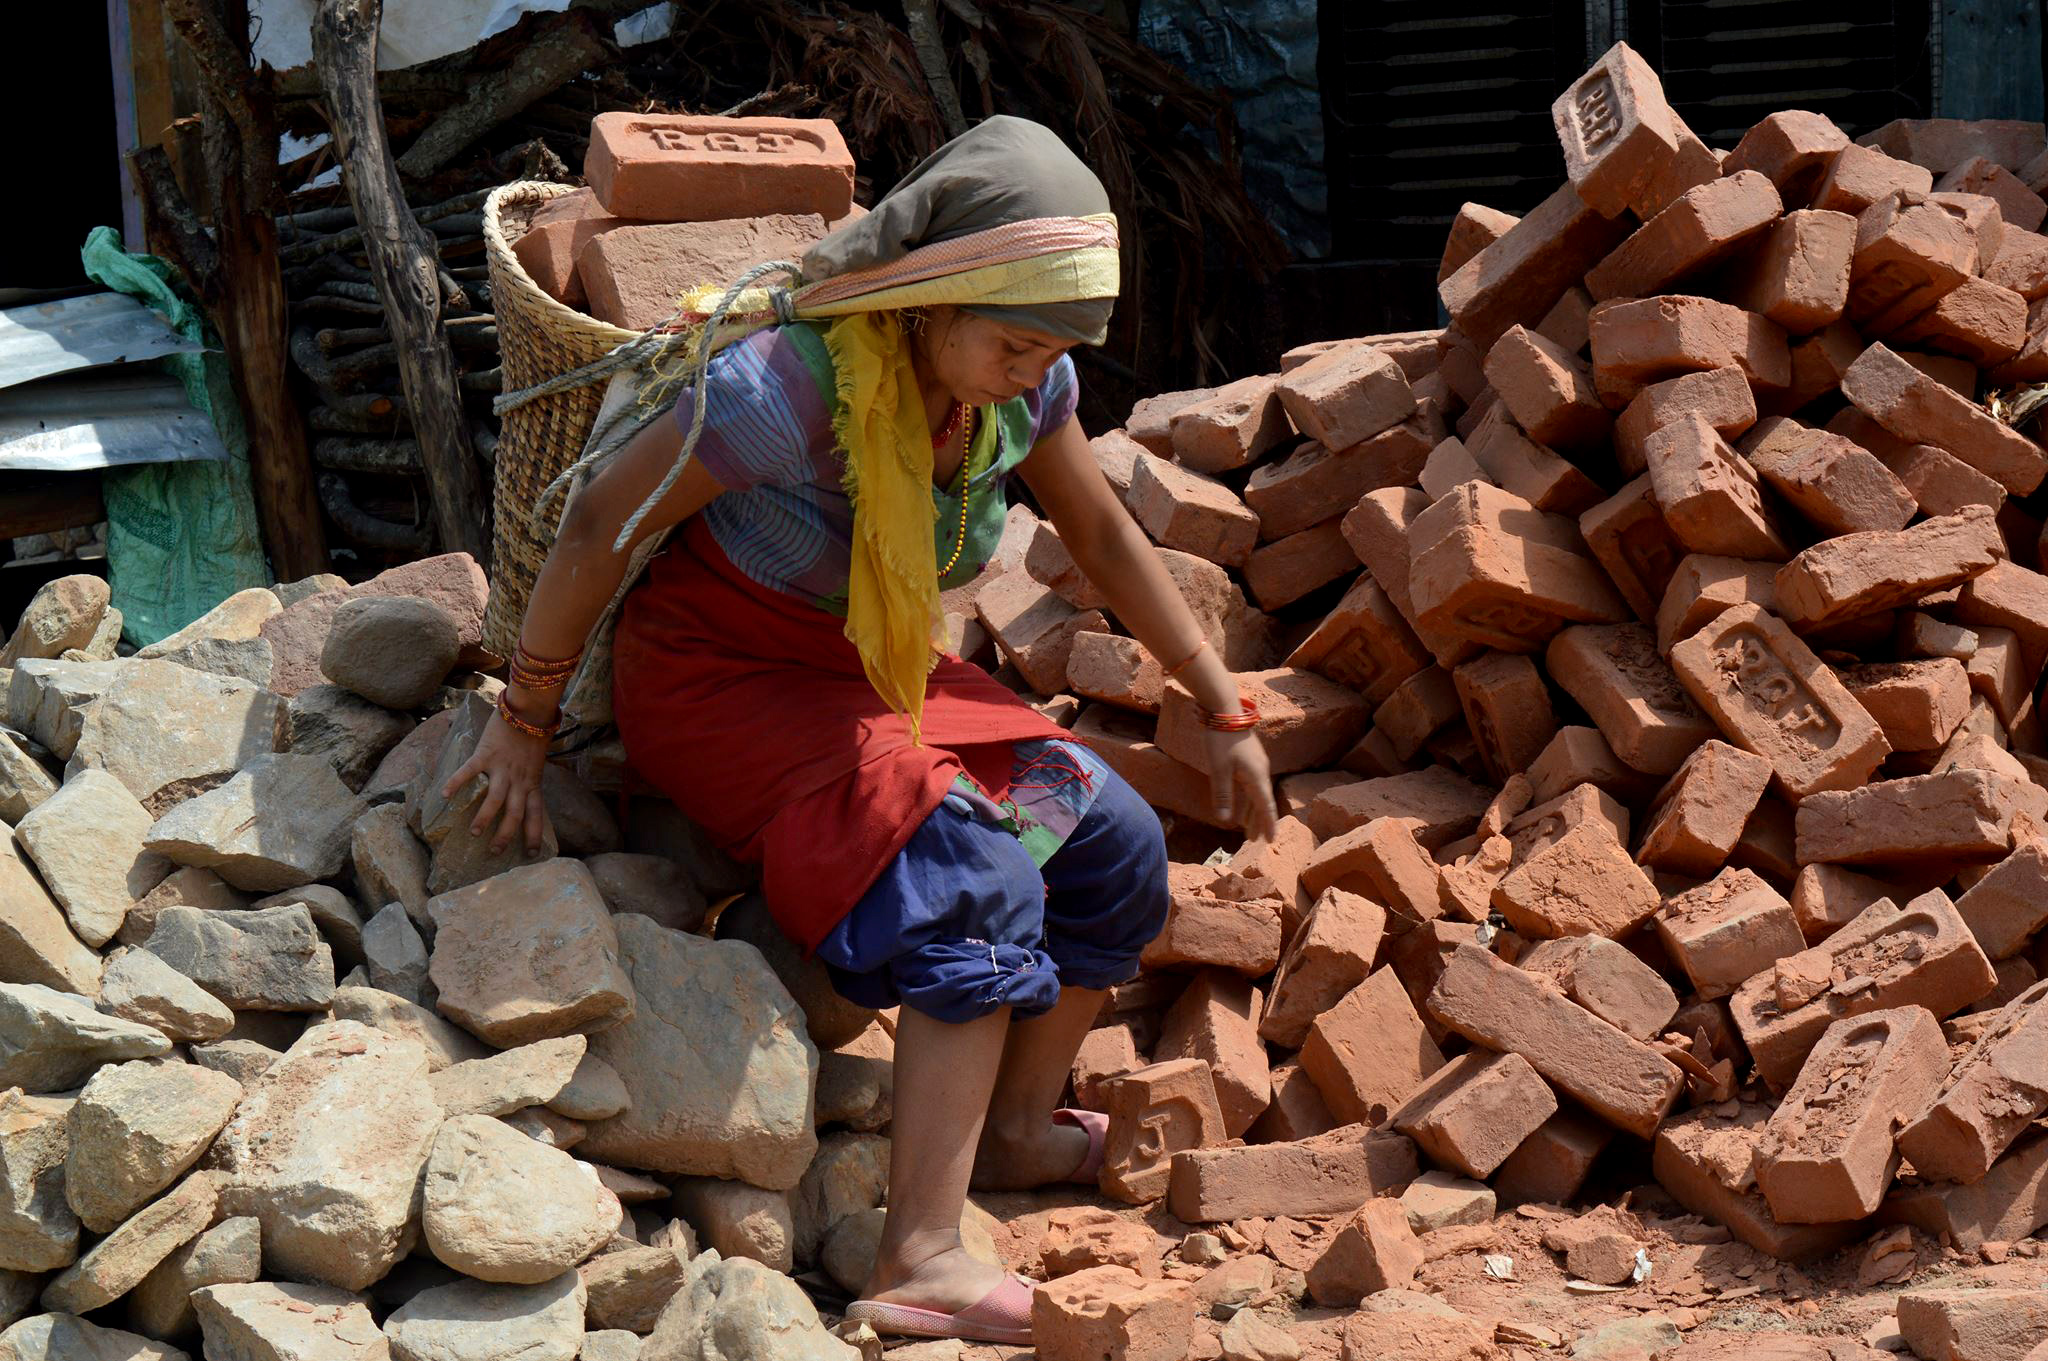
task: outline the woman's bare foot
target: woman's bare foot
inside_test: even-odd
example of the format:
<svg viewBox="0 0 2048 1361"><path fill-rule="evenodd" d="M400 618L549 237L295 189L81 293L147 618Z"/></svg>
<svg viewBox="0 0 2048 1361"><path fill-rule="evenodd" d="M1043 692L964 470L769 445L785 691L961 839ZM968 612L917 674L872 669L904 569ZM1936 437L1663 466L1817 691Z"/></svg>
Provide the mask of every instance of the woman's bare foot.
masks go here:
<svg viewBox="0 0 2048 1361"><path fill-rule="evenodd" d="M985 1124L978 1147L970 1186L979 1190L1013 1190L1028 1189L1064 1181L1079 1167L1089 1150L1089 1135L1077 1125L1052 1123L1049 1119L1028 1130L1003 1130L991 1119Z"/></svg>
<svg viewBox="0 0 2048 1361"><path fill-rule="evenodd" d="M1007 1274L1003 1269L970 1256L955 1238L953 1245L912 1261L886 1261L879 1258L861 1294L862 1299L951 1313L974 1306L1005 1281ZM906 1256L917 1250L909 1247Z"/></svg>

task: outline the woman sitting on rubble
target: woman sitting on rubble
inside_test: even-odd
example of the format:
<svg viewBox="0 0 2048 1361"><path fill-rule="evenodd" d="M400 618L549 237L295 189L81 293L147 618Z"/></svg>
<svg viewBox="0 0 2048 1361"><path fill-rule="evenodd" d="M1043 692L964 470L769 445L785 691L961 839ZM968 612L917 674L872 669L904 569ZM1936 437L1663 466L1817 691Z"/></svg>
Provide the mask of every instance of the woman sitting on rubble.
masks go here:
<svg viewBox="0 0 2048 1361"><path fill-rule="evenodd" d="M666 419L639 433L576 494L531 597L505 702L452 787L489 775L475 826L537 845L543 823L538 784L565 674L627 572L614 538L682 456L681 474L632 531L631 544L681 526L623 605L614 648L616 717L632 766L740 858L762 865L764 898L784 933L824 961L839 992L869 1008L899 1005L887 1219L872 1273L850 1314L892 1333L1029 1343L1030 1284L966 1253L959 1228L966 1190L1097 1181L1107 1118L1057 1106L1077 1050L1110 986L1130 979L1167 913L1166 854L1157 815L1095 755L978 668L935 649L942 590L974 581L1002 537L1009 477L1020 476L1110 608L1205 710L1216 813L1263 834L1275 819L1268 765L1234 681L1096 464L1078 420L1071 345L1102 342L1116 293L1116 227L1101 182L1045 127L994 117L934 153L861 218L819 241L801 261L807 281L889 266L922 246L947 245L903 264L944 302L764 328L722 350ZM700 396L705 408L693 451L684 441Z"/></svg>

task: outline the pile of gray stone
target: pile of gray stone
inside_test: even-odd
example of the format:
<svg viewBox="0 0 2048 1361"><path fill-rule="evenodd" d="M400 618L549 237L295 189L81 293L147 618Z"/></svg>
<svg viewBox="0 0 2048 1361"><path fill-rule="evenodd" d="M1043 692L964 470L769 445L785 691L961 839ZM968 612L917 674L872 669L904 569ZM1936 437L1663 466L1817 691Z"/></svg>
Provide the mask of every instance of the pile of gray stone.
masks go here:
<svg viewBox="0 0 2048 1361"><path fill-rule="evenodd" d="M0 820L0 1039L0 1356L10 1361L173 1361L177 1358L597 1361L854 1357L861 1349L829 1334L795 1273L813 1270L851 1291L868 1271L882 1216L893 1045L887 1019L843 1003L776 933L742 874L662 803L622 822L608 803L604 753L549 767L544 792L552 829L539 856L472 832L482 782L442 795L491 713L497 687L479 639L487 582L473 560L456 554L405 565L357 587L330 576L237 594L186 629L132 656L115 655L121 622L98 578L65 577L37 595L0 657ZM968 1238L994 1259L988 1222L972 1207Z"/></svg>

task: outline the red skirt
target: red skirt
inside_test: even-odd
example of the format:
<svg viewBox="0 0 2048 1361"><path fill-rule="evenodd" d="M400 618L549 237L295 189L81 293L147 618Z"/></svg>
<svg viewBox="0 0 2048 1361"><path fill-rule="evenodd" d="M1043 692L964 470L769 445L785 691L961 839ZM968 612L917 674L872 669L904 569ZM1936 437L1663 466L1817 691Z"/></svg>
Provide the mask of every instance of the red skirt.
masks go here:
<svg viewBox="0 0 2048 1361"><path fill-rule="evenodd" d="M614 645L614 709L629 760L636 774L670 798L734 858L762 866L764 897L779 927L808 955L864 894L965 769L993 798L1008 792L1015 741L1068 736L979 668L951 656L941 660L928 681L921 746L912 745L907 719L890 711L870 685L841 618L747 578L729 562L701 518L692 518L671 540L624 602Z"/></svg>

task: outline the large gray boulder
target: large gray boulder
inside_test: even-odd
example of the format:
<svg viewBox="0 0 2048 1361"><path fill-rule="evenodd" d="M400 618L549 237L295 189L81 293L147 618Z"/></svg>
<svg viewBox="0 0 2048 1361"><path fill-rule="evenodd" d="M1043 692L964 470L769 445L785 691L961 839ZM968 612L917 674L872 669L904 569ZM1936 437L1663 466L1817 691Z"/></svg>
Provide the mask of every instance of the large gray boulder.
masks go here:
<svg viewBox="0 0 2048 1361"><path fill-rule="evenodd" d="M356 1361L389 1361L389 1345L365 1304L351 1292L317 1285L259 1282L215 1285L196 1290L191 1297L204 1336L206 1361Z"/></svg>
<svg viewBox="0 0 2048 1361"><path fill-rule="evenodd" d="M231 1116L242 1094L241 1084L225 1074L169 1058L138 1060L102 1067L85 1086L68 1115L69 1147L64 1175L67 1200L86 1228L105 1234L194 1165Z"/></svg>
<svg viewBox="0 0 2048 1361"><path fill-rule="evenodd" d="M67 784L85 770L100 769L119 779L150 812L160 815L186 798L217 786L257 757L277 750L284 732L285 702L264 688L247 680L216 675L163 660L130 661L84 714L78 740L66 767Z"/></svg>
<svg viewBox="0 0 2048 1361"><path fill-rule="evenodd" d="M180 864L214 869L229 885L251 892L273 893L335 877L347 862L351 826L367 805L343 784L325 758L278 753L260 756L219 787L175 806L152 827L144 846Z"/></svg>
<svg viewBox="0 0 2048 1361"><path fill-rule="evenodd" d="M394 710L414 710L433 698L455 663L461 647L456 621L435 602L416 596L382 596L349 600L335 611L319 660L320 671L331 681L373 703Z"/></svg>
<svg viewBox="0 0 2048 1361"><path fill-rule="evenodd" d="M16 840L32 859L53 896L63 906L74 931L87 945L102 946L117 933L131 905L157 887L173 868L170 860L143 849L153 818L120 780L101 770L87 770L70 777L58 791L23 818L15 832Z"/></svg>
<svg viewBox="0 0 2048 1361"><path fill-rule="evenodd" d="M566 1271L548 1281L523 1286L461 1281L424 1290L394 1312L384 1324L394 1361L577 1361L585 1337L585 1290L576 1272Z"/></svg>
<svg viewBox="0 0 2048 1361"><path fill-rule="evenodd" d="M226 1005L238 1011L319 1011L332 1000L335 984L333 951L316 928L310 911L303 903L261 909L222 911L174 907L162 911L144 948Z"/></svg>
<svg viewBox="0 0 2048 1361"><path fill-rule="evenodd" d="M86 999L36 984L0 984L0 1090L13 1085L30 1092L67 1091L81 1086L103 1063L161 1055L169 1050L172 1042L157 1029L96 1012Z"/></svg>
<svg viewBox="0 0 2048 1361"><path fill-rule="evenodd" d="M609 1241L620 1225L621 1205L586 1163L522 1135L494 1118L464 1114L444 1121L436 1135L422 1186L422 1225L425 1244L438 1260L478 1280L536 1285L572 1269Z"/></svg>
<svg viewBox="0 0 2048 1361"><path fill-rule="evenodd" d="M27 863L20 858L12 838L0 834L0 982L40 984L61 991L92 997L99 996L102 967L99 956L78 937L61 909Z"/></svg>

